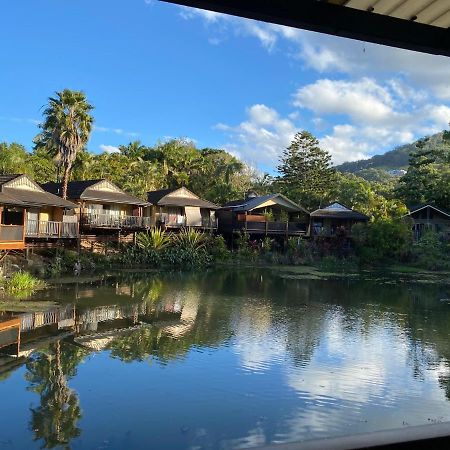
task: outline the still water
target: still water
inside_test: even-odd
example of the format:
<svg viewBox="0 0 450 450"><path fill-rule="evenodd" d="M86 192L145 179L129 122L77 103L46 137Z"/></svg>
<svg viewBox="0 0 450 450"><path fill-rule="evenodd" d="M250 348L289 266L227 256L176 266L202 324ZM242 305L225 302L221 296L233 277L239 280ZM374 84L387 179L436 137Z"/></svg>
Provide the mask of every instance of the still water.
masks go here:
<svg viewBox="0 0 450 450"><path fill-rule="evenodd" d="M342 435L450 420L450 303L441 300L450 297L450 288L443 285L354 280L306 280L265 270L244 269L240 271L216 271L200 274L163 274L123 275L90 284L62 285L36 297L58 302L59 306L22 315L22 342L20 358L0 357L0 449L68 448L75 449L219 449L254 447L266 444Z"/></svg>

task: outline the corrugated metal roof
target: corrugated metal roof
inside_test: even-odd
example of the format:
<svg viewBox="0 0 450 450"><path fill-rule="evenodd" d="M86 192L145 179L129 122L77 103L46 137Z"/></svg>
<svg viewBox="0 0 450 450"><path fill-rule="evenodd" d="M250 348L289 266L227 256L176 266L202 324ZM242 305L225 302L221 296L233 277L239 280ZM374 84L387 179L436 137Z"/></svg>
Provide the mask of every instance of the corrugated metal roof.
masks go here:
<svg viewBox="0 0 450 450"><path fill-rule="evenodd" d="M148 201L154 205L163 206L176 206L180 207L187 206L192 206L199 207L207 209L218 209L219 206L209 201L202 199L195 194L185 188L174 188L172 189L165 189L153 191L148 192ZM171 193L184 189L196 197L184 197L170 196Z"/></svg>
<svg viewBox="0 0 450 450"><path fill-rule="evenodd" d="M148 202L144 201L121 190L117 187L118 191L117 192L106 190L96 189L92 189L92 187L99 183L108 180L100 179L94 180L72 181L67 184L68 186L67 197L74 200L80 200L80 199L96 201L144 206L148 206ZM51 192L57 195L61 195L62 191L62 183L47 183L42 185L46 191Z"/></svg>
<svg viewBox="0 0 450 450"><path fill-rule="evenodd" d="M450 2L447 0L327 0L327 2L351 8L391 17L443 28L450 28Z"/></svg>

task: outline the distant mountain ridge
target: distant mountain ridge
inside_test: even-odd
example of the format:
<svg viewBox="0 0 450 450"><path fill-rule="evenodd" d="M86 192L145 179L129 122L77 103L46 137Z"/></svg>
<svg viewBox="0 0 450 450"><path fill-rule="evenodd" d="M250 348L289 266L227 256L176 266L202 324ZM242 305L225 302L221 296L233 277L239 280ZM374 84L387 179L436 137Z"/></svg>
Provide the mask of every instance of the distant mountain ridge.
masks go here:
<svg viewBox="0 0 450 450"><path fill-rule="evenodd" d="M358 172L370 169L376 169L383 170L387 172L395 170L407 170L408 166L410 153L417 149L416 145L417 141L412 143L403 145L396 148L381 155L375 155L369 159L343 163L335 168L342 172L358 174ZM442 144L443 140L443 132L430 136L428 141L425 145L425 148L438 146Z"/></svg>

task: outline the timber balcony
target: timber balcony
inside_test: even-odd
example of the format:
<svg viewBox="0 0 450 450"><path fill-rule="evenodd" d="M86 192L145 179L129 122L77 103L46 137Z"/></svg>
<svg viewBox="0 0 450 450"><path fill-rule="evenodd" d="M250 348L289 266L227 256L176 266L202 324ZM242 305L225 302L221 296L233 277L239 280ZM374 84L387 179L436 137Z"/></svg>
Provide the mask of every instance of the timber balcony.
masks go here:
<svg viewBox="0 0 450 450"><path fill-rule="evenodd" d="M77 238L79 235L79 231L78 222L65 222L49 221L31 220L27 220L25 232L25 236L31 238Z"/></svg>
<svg viewBox="0 0 450 450"><path fill-rule="evenodd" d="M305 235L307 232L308 225L304 223L299 222L267 221L264 216L256 215L237 214L237 216L229 223L224 223L224 231L239 231L246 232L250 234L273 235L298 236Z"/></svg>
<svg viewBox="0 0 450 450"><path fill-rule="evenodd" d="M25 248L24 235L24 225L8 225L0 224L0 250L19 250Z"/></svg>
<svg viewBox="0 0 450 450"><path fill-rule="evenodd" d="M146 229L150 228L150 217L132 216L122 216L114 214L96 213L85 213L81 215L81 224L86 227L95 228L131 229Z"/></svg>
<svg viewBox="0 0 450 450"><path fill-rule="evenodd" d="M155 216L156 225L161 225L167 228L182 228L187 227L207 229L218 229L218 223L217 219L211 219L206 217L202 217L201 224L190 224L186 216L178 214L178 215L166 213L157 213Z"/></svg>

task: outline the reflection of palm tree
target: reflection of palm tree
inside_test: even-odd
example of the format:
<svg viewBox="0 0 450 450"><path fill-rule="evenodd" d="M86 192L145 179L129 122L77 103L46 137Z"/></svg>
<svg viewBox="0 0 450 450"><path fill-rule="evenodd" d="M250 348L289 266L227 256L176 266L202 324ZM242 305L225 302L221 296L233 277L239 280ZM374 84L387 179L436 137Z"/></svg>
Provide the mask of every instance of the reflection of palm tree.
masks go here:
<svg viewBox="0 0 450 450"><path fill-rule="evenodd" d="M68 449L71 440L80 435L81 431L76 425L81 416L81 411L77 394L67 385L67 378L76 375L76 367L86 354L83 350L67 345L62 353L60 341L50 346L49 351L41 353L27 364L28 372L25 376L30 383L29 389L40 395L40 405L36 408L31 408L32 415L30 425L35 435L35 440L43 440L43 448L53 448L57 446L64 446Z"/></svg>

